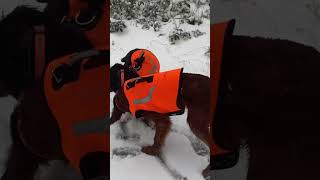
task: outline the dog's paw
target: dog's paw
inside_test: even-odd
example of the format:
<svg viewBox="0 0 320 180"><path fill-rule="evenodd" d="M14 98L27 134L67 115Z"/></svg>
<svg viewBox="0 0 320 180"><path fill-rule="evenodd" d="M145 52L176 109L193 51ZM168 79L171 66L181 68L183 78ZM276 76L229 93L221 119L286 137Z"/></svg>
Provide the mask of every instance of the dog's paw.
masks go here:
<svg viewBox="0 0 320 180"><path fill-rule="evenodd" d="M119 133L116 135L116 139L124 140L125 141L138 142L140 139L140 135L136 133L134 134L129 134Z"/></svg>
<svg viewBox="0 0 320 180"><path fill-rule="evenodd" d="M116 139L127 140L129 137L127 134L121 133L119 133L116 135Z"/></svg>
<svg viewBox="0 0 320 180"><path fill-rule="evenodd" d="M202 171L202 174L205 180L210 180L210 170L209 165L207 168Z"/></svg>
<svg viewBox="0 0 320 180"><path fill-rule="evenodd" d="M153 156L157 156L160 155L160 148L152 146L146 146L144 147L143 147L141 151L146 154Z"/></svg>
<svg viewBox="0 0 320 180"><path fill-rule="evenodd" d="M137 142L140 140L140 134L136 133L132 134L129 138L130 141Z"/></svg>

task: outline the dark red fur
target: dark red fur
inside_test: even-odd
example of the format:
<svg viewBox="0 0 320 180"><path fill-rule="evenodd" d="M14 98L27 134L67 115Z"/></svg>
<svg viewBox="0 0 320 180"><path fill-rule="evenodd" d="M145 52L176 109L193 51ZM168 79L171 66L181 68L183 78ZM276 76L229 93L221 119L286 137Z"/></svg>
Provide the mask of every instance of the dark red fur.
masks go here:
<svg viewBox="0 0 320 180"><path fill-rule="evenodd" d="M319 178L320 144L320 138L319 123L320 117L318 103L320 99L320 87L319 83L320 71L320 53L311 47L289 41L258 38L251 38L240 36L232 36L226 41L222 69L222 79L220 83L219 97L215 120L213 127L214 138L218 144L226 148L235 149L244 141L244 146L249 148L248 180L265 180L269 179L278 180L288 179L299 180Z"/></svg>

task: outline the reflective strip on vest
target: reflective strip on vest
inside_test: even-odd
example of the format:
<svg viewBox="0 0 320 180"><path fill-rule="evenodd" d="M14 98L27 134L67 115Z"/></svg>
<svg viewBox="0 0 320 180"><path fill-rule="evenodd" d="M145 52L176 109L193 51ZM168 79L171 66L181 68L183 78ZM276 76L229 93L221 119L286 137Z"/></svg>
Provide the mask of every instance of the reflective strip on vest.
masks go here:
<svg viewBox="0 0 320 180"><path fill-rule="evenodd" d="M149 73L152 74L158 73L157 72L157 67L153 62L152 64L152 68Z"/></svg>
<svg viewBox="0 0 320 180"><path fill-rule="evenodd" d="M93 133L97 133L102 134L107 132L108 126L106 117L101 119L89 120L81 122L76 123L73 127L73 132L74 130L75 135L81 135Z"/></svg>
<svg viewBox="0 0 320 180"><path fill-rule="evenodd" d="M145 97L141 99L137 99L132 102L135 104L141 104L149 102L152 98L152 96L156 86L154 84L150 89L148 95Z"/></svg>

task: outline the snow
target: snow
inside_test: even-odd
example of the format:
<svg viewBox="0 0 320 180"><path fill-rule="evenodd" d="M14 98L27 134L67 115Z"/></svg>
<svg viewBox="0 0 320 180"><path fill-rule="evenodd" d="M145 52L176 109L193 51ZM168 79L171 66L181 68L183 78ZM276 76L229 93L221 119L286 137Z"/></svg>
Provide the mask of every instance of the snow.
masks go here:
<svg viewBox="0 0 320 180"><path fill-rule="evenodd" d="M127 124L128 136L126 140L119 138L119 135L123 135L118 122L111 126L110 130L111 142L111 154L110 158L111 166L111 180L125 180L129 178L133 180L147 180L151 179L168 180L178 179L184 177L190 180L204 180L200 172L209 164L209 157L208 153L201 156L196 153L193 147L194 144L197 149L203 149L208 150L204 144L199 142L192 134L186 122L186 113L179 116L175 116L171 118L173 124L170 132L162 149L162 160L148 155L141 152L141 147L147 145L153 144L154 130L144 125L141 121L130 116L130 114L123 115L121 119L126 118L130 118ZM127 29L121 33L112 33L110 38L111 44L111 64L120 63L121 58L125 56L129 51L135 48L144 48L152 51L160 61L161 71L165 71L183 67L185 72L201 74L208 76L210 72L209 63L210 60L206 53L210 47L209 20L205 20L203 24L199 26L194 26L186 24L179 25L179 28L188 31L199 29L201 31L206 33L202 36L177 43L173 45L169 42L168 34L175 27L174 23L169 23L161 27L160 32L154 32L152 29L148 30L144 30L133 21L126 21ZM119 151L125 154L131 154L126 157L120 157ZM110 110L113 108L112 101L114 94L112 92L110 101L111 105Z"/></svg>

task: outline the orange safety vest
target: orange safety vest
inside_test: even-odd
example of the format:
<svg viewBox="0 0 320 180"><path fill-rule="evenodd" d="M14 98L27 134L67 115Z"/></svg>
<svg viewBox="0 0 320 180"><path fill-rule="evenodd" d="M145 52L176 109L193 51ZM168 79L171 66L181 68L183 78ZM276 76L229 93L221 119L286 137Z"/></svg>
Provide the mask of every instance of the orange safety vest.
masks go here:
<svg viewBox="0 0 320 180"><path fill-rule="evenodd" d="M172 71L163 72L152 75L140 77L132 79L126 81L123 87L124 89L124 93L128 101L129 105L130 112L137 117L141 116L136 114L140 111L149 111L166 114L180 114L184 112L184 108L179 107L178 102L178 98L180 90L180 79L183 69L170 70Z"/></svg>
<svg viewBox="0 0 320 180"><path fill-rule="evenodd" d="M228 30L233 30L234 23L234 19L230 21L211 25L210 30L210 42L211 50L210 48L211 59L210 66L211 72L210 70L211 90L211 112L212 118L210 119L214 120L214 116L217 103L218 95L218 89L220 78L221 70L221 66L223 55L224 40ZM210 149L210 154L214 156L218 155L222 155L228 153L230 153L230 151L225 150L214 143L214 139ZM211 138L212 136L212 131L211 133ZM215 123L210 123L213 124Z"/></svg>
<svg viewBox="0 0 320 180"><path fill-rule="evenodd" d="M44 89L48 105L59 125L63 150L66 157L74 168L80 171L79 167L81 158L91 152L110 152L109 135L107 131L107 119L109 111L109 64L101 65L89 68L84 68L85 64L90 62L90 59L82 61L78 80L64 84L60 89L55 89L53 85L54 71L63 64L69 64L76 56L80 57L84 54L79 53L65 56L50 63L47 68L44 77Z"/></svg>
<svg viewBox="0 0 320 180"><path fill-rule="evenodd" d="M151 52L149 50L143 49L139 49L135 51L134 51L131 56L131 65L132 67L136 67L139 66L137 61L141 58L144 58L141 68L136 71L139 76L146 76L152 74L159 73L160 71L160 65L159 61L155 55Z"/></svg>

